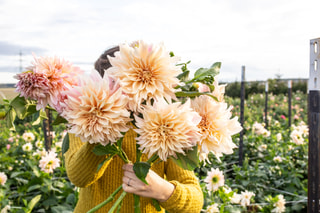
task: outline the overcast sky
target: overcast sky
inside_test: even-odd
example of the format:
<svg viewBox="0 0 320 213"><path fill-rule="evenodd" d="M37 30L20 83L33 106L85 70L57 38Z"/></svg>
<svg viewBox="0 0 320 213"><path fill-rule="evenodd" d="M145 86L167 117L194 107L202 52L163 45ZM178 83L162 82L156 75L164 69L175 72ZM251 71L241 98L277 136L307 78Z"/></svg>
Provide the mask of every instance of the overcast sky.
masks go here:
<svg viewBox="0 0 320 213"><path fill-rule="evenodd" d="M193 71L201 67L208 67L216 61L222 62L222 66L218 81L241 81L241 66L246 66L246 80L264 80L278 76L282 78L309 78L309 44L311 39L320 37L320 0L312 0L193 0L88 0L0 0L0 83L10 83L17 82L11 77L20 71L20 67L24 68L30 65L32 60L32 52L39 56L60 56L89 72L93 67L93 63L106 48L125 42L141 39L151 43L163 42L169 51L173 51L176 55L181 57L181 62L191 61L189 68Z"/></svg>

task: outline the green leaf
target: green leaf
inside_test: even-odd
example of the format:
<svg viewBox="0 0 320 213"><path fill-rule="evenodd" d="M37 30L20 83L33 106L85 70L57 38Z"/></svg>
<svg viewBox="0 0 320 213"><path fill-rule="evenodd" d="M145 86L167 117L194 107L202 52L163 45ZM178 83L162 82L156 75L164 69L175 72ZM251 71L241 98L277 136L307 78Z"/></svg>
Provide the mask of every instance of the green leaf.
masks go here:
<svg viewBox="0 0 320 213"><path fill-rule="evenodd" d="M137 177L143 182L148 185L147 181L145 179L148 173L151 166L149 163L145 162L136 162L135 164L134 162L133 169Z"/></svg>
<svg viewBox="0 0 320 213"><path fill-rule="evenodd" d="M27 106L27 102L24 97L20 97L19 95L15 97L10 103L10 104L14 109L15 110L17 115L19 118L20 119L24 119L24 115L25 115L27 111L26 104Z"/></svg>
<svg viewBox="0 0 320 213"><path fill-rule="evenodd" d="M57 125L63 123L68 123L68 121L66 119L59 115L57 115L57 116L53 123L51 124L53 125Z"/></svg>
<svg viewBox="0 0 320 213"><path fill-rule="evenodd" d="M67 133L64 138L63 140L62 147L62 155L63 155L68 151L69 147L69 137L68 133Z"/></svg>
<svg viewBox="0 0 320 213"><path fill-rule="evenodd" d="M191 150L186 151L185 155L181 154L182 153L177 153L177 158L171 157L172 160L178 165L184 169L192 171L199 166L199 158L197 154L197 146L196 146Z"/></svg>
<svg viewBox="0 0 320 213"><path fill-rule="evenodd" d="M93 150L94 153L99 156L110 154L118 154L119 152L118 148L114 145L108 144L105 146L104 146L100 144L99 144L95 146Z"/></svg>
<svg viewBox="0 0 320 213"><path fill-rule="evenodd" d="M104 164L104 163L108 161L116 155L114 154L110 154L109 156L100 163L99 164L97 168L97 171L95 172L99 172L99 171Z"/></svg>
<svg viewBox="0 0 320 213"><path fill-rule="evenodd" d="M38 185L33 185L28 188L27 191L28 192L41 188L41 185L37 184Z"/></svg>
<svg viewBox="0 0 320 213"><path fill-rule="evenodd" d="M12 107L6 114L5 118L6 120L6 124L9 129L13 131L15 131L15 127L14 122L16 117L16 113L14 109Z"/></svg>
<svg viewBox="0 0 320 213"><path fill-rule="evenodd" d="M41 195L38 195L34 197L30 202L27 207L27 213L31 213L32 211L32 210L36 204L40 201L41 197Z"/></svg>
<svg viewBox="0 0 320 213"><path fill-rule="evenodd" d="M160 206L159 201L153 198L152 199L152 203L154 207L155 207L157 211L161 211L161 207Z"/></svg>
<svg viewBox="0 0 320 213"><path fill-rule="evenodd" d="M179 74L177 77L179 80L184 81L188 80L190 72L189 70L188 70L184 72Z"/></svg>
<svg viewBox="0 0 320 213"><path fill-rule="evenodd" d="M210 76L213 77L217 75L218 74L219 74L221 66L221 62L217 62L215 63L209 68L200 68L195 72L193 81L200 80L206 79L205 78Z"/></svg>
<svg viewBox="0 0 320 213"><path fill-rule="evenodd" d="M38 118L32 123L32 125L36 125L40 124L40 122L44 119L48 119L47 115L45 111L41 109L39 112Z"/></svg>

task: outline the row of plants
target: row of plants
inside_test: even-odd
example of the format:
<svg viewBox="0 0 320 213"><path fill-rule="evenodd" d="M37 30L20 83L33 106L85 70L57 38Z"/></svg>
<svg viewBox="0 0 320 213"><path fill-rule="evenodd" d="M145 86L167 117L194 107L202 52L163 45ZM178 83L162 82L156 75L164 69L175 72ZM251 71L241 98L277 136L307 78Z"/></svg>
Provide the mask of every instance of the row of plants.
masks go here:
<svg viewBox="0 0 320 213"><path fill-rule="evenodd" d="M307 160L308 152L307 143L306 108L307 98L305 93L297 91L293 94L292 105L293 125L288 129L288 111L287 98L284 94L276 95L269 95L268 118L268 129L265 128L264 119L264 96L260 94L250 95L246 101L243 145L244 155L243 165L239 165L239 157L238 148L232 155L226 155L218 159L212 155L208 161L195 170L203 190L205 200L203 208L204 212L300 212L306 210L307 190ZM32 125L33 118L27 117L23 120L15 120L16 132L8 129L4 121L0 121L0 126L3 131L0 132L0 211L5 212L72 212L77 201L78 189L68 180L61 152L62 141L65 134L65 126L61 124L53 127L54 134L51 155L44 150L44 138L41 124ZM234 115L239 116L240 108L240 99L225 96L227 102L234 107L233 111ZM239 135L235 135L234 141L238 146L240 140Z"/></svg>

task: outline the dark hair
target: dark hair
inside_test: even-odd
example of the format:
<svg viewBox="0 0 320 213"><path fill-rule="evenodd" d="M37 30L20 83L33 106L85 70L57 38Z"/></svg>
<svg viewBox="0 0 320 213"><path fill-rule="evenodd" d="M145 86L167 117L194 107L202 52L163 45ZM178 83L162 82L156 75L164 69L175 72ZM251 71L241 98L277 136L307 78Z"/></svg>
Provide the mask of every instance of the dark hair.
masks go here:
<svg viewBox="0 0 320 213"><path fill-rule="evenodd" d="M94 65L95 69L99 72L102 77L103 77L105 70L112 66L111 65L109 61L107 56L109 56L114 57L114 53L118 51L119 51L119 46L116 46L106 50L97 60Z"/></svg>

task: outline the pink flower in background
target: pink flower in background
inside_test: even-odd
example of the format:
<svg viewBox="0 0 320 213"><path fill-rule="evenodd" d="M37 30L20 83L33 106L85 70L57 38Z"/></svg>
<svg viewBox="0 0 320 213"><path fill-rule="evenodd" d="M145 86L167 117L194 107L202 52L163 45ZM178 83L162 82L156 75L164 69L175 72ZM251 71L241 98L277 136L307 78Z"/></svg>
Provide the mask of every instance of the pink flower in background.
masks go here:
<svg viewBox="0 0 320 213"><path fill-rule="evenodd" d="M79 79L79 86L76 86L64 93L67 97L63 105L64 109L61 115L68 121L68 126L70 127L69 132L72 133L81 138L82 142L99 143L103 145L116 142L119 138L123 137L122 132L125 132L129 130L129 125L126 124L131 121L130 116L130 112L126 109L128 101L128 97L124 95L118 83L109 78L107 74L102 78L97 71L92 71L90 76L84 76Z"/></svg>
<svg viewBox="0 0 320 213"><path fill-rule="evenodd" d="M63 111L60 104L66 97L61 94L61 92L72 86L77 85L77 75L84 73L79 68L74 66L69 62L64 60L57 57L42 57L38 58L34 57L34 61L33 66L29 67L27 71L17 75L16 77L19 81L16 86L17 88L17 92L20 92L20 96L37 101L37 110L45 108L48 104L59 112Z"/></svg>
<svg viewBox="0 0 320 213"><path fill-rule="evenodd" d="M200 92L210 92L210 88L205 84L199 83L197 83L199 93Z"/></svg>
<svg viewBox="0 0 320 213"><path fill-rule="evenodd" d="M168 157L172 156L176 157L176 153L180 153L184 154L186 150L189 150L196 145L200 138L199 130L197 126L201 119L201 117L190 107L190 103L189 99L184 105L179 102L168 104L165 100L161 99L153 104L153 106L149 105L144 106L142 111L143 119L135 115L136 125L139 129L133 129L140 135L137 139L137 145L138 143L143 153L147 153L150 158L153 154L157 154L161 160L166 161Z"/></svg>
<svg viewBox="0 0 320 213"><path fill-rule="evenodd" d="M13 137L9 137L8 139L9 140L7 141L12 143L14 140L14 138Z"/></svg>
<svg viewBox="0 0 320 213"><path fill-rule="evenodd" d="M11 147L11 145L9 144L6 145L7 150L9 150Z"/></svg>
<svg viewBox="0 0 320 213"><path fill-rule="evenodd" d="M284 120L287 118L283 115L281 115L281 119L285 119Z"/></svg>
<svg viewBox="0 0 320 213"><path fill-rule="evenodd" d="M56 153L52 151L48 152L47 152L45 156L42 156L39 162L39 166L41 169L41 171L43 171L47 173L53 173L53 170L58 167L60 166L60 159L58 158Z"/></svg>

